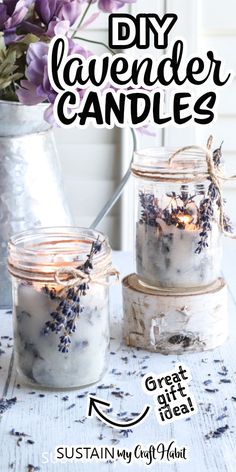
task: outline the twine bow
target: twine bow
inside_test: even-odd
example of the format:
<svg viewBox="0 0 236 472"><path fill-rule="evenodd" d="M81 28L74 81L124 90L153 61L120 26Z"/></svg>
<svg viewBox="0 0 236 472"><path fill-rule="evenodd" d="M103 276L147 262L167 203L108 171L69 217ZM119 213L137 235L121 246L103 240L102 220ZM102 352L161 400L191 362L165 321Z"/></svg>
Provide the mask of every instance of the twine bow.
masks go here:
<svg viewBox="0 0 236 472"><path fill-rule="evenodd" d="M213 158L212 146L213 138L214 137L210 136L207 142L207 147L200 146L198 145L194 145L183 147L179 149L171 156L169 160L169 164L171 165L175 157L179 154L186 151L193 150L200 150L206 155L207 171L210 178L212 182L216 188L218 192L219 200L219 223L222 233L226 236L232 239L236 239L236 234L233 234L225 230L224 217L224 200L222 195L221 180L224 181L236 180L236 175L228 177L224 176L223 172L219 169L216 168Z"/></svg>
<svg viewBox="0 0 236 472"><path fill-rule="evenodd" d="M65 267L58 269L55 273L55 282L59 285L63 286L64 288L69 287L74 287L78 285L90 283L94 283L106 286L108 286L111 284L105 280L108 277L112 277L112 276L116 277L116 280L119 280L120 273L116 268L112 267L107 270L98 272L94 275L88 274L83 271L82 270L70 267ZM66 279L62 276L68 275Z"/></svg>

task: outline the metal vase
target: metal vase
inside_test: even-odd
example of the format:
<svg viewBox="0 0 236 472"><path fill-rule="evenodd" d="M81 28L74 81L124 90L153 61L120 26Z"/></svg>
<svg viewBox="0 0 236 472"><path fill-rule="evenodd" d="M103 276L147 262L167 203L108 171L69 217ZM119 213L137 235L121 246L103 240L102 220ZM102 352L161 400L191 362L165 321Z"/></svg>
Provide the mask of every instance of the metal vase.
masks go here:
<svg viewBox="0 0 236 472"><path fill-rule="evenodd" d="M59 162L52 131L50 125L43 120L45 105L40 105L28 107L17 103L0 101L0 307L11 307L11 286L6 267L7 245L10 235L37 226L55 226L60 225L67 226L72 224L71 217L66 204L62 184Z"/></svg>

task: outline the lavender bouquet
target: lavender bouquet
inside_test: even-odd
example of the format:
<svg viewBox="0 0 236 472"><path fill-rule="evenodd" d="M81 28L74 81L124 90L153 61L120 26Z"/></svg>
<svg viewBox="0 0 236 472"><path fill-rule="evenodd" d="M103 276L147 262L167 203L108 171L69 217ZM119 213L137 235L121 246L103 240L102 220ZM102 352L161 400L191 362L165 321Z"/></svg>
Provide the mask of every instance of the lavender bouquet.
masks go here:
<svg viewBox="0 0 236 472"><path fill-rule="evenodd" d="M0 100L19 101L26 105L34 105L45 102L50 104L45 115L46 119L50 121L52 114L52 106L56 97L56 93L51 87L48 76L47 63L48 48L51 39L58 34L68 36L70 44L70 53L78 53L87 58L90 53L77 41L77 32L89 24L98 16L99 12L111 13L118 10L127 4L133 3L137 0L4 0L0 1ZM97 12L84 21L93 3L97 3Z"/></svg>

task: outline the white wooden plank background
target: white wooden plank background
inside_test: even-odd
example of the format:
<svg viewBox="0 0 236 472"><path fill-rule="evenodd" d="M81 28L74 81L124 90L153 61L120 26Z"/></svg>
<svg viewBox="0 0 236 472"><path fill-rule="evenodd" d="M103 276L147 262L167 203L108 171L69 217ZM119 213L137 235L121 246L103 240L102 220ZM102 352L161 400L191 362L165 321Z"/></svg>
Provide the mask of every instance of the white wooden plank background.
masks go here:
<svg viewBox="0 0 236 472"><path fill-rule="evenodd" d="M236 396L236 337L235 326L236 306L235 289L236 277L235 273L236 257L234 242L227 239L225 255L225 273L230 287L229 306L231 320L229 340L224 345L215 351L181 356L164 356L139 350L126 348L121 341L122 316L120 287L113 287L112 292L112 334L110 363L108 372L100 383L85 390L79 390L52 392L32 389L22 385L17 389L19 379L9 367L11 361L12 343L9 339L1 339L1 349L5 351L0 358L0 397L5 393L9 399L17 395L17 404L3 414L0 423L0 472L25 472L29 463L39 467L42 472L97 472L129 471L145 470L134 465L128 467L117 463L91 464L42 464L42 453L53 451L55 447L62 444L69 445L111 445L115 438L119 441L118 447L132 448L136 444L141 443L145 445L176 440L177 444L187 446L190 458L189 462L170 465L157 463L150 470L161 472L231 472L235 472L236 466L236 402L231 399ZM176 361L183 361L190 369L193 376L191 390L197 400L199 412L188 421L181 420L166 426L159 426L152 412L143 424L133 429L128 438L124 438L120 432L107 427L95 418L85 420L83 424L78 422L86 416L87 396L78 400L77 396L87 391L112 402L114 414L126 412L129 417L132 412L141 412L150 399L142 393L140 384L142 374L151 371L159 373L171 370ZM124 275L132 271L132 256L124 253L115 253L114 261ZM0 336L11 335L11 315L1 312ZM16 444L17 438L9 434L12 428L18 431L27 433L36 442L32 445L26 443L27 437L22 441L20 447ZM230 428L219 438L206 439L205 435L227 424ZM212 379L211 387L220 389L217 393L207 393L203 381ZM121 399L117 398L111 393L117 387L129 395ZM218 374L224 364L228 370L227 378ZM99 389L98 385L114 385L107 389ZM232 382L225 384L219 382L224 377ZM77 403L73 409L67 409L72 403ZM226 417L222 420L216 419L224 413ZM61 400L64 395L69 397L68 401ZM43 393L45 397L38 397Z"/></svg>

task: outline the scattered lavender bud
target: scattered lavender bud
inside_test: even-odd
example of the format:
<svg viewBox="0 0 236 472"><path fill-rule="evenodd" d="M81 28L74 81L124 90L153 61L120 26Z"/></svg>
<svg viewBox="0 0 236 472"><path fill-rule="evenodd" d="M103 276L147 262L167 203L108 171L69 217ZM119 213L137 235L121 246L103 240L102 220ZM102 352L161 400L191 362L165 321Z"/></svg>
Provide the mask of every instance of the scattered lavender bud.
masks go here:
<svg viewBox="0 0 236 472"><path fill-rule="evenodd" d="M87 419L87 417L84 417L78 420L73 420L77 423L79 423L83 424Z"/></svg>
<svg viewBox="0 0 236 472"><path fill-rule="evenodd" d="M109 389L114 387L114 385L113 384L109 385L107 385L101 384L103 385L99 385L97 388L100 390L105 389Z"/></svg>
<svg viewBox="0 0 236 472"><path fill-rule="evenodd" d="M212 380L208 379L210 380L206 380L202 383L206 386L212 383Z"/></svg>
<svg viewBox="0 0 236 472"><path fill-rule="evenodd" d="M112 392L111 393L111 394L119 398L124 398L124 392L114 391Z"/></svg>
<svg viewBox="0 0 236 472"><path fill-rule="evenodd" d="M72 404L66 408L68 409L66 410L69 410L75 407L77 405L74 403Z"/></svg>
<svg viewBox="0 0 236 472"><path fill-rule="evenodd" d="M23 432L21 432L15 431L14 427L10 432L11 435L19 437L24 437L29 436L29 435Z"/></svg>
<svg viewBox="0 0 236 472"><path fill-rule="evenodd" d="M212 405L213 404L209 403L208 406L207 406L205 411L207 412L211 412Z"/></svg>
<svg viewBox="0 0 236 472"><path fill-rule="evenodd" d="M24 438L20 437L18 438L16 443L19 448L21 444L21 443L23 439Z"/></svg>
<svg viewBox="0 0 236 472"><path fill-rule="evenodd" d="M128 361L128 357L126 355L125 357L121 357L121 360L125 362L127 365Z"/></svg>
<svg viewBox="0 0 236 472"><path fill-rule="evenodd" d="M227 417L229 416L225 414L223 414L216 418L217 421L220 421L226 418Z"/></svg>
<svg viewBox="0 0 236 472"><path fill-rule="evenodd" d="M206 435L205 436L206 439L215 438L221 437L229 428L229 426L227 425L217 428L215 431L212 431Z"/></svg>
<svg viewBox="0 0 236 472"><path fill-rule="evenodd" d="M130 433L133 433L133 430L131 429L121 429L119 432L123 437L128 438Z"/></svg>
<svg viewBox="0 0 236 472"><path fill-rule="evenodd" d="M121 442L117 439L113 438L112 437L111 442L114 446L115 445Z"/></svg>
<svg viewBox="0 0 236 472"><path fill-rule="evenodd" d="M69 396L67 395L63 397L62 398L63 401L68 401L69 400Z"/></svg>

